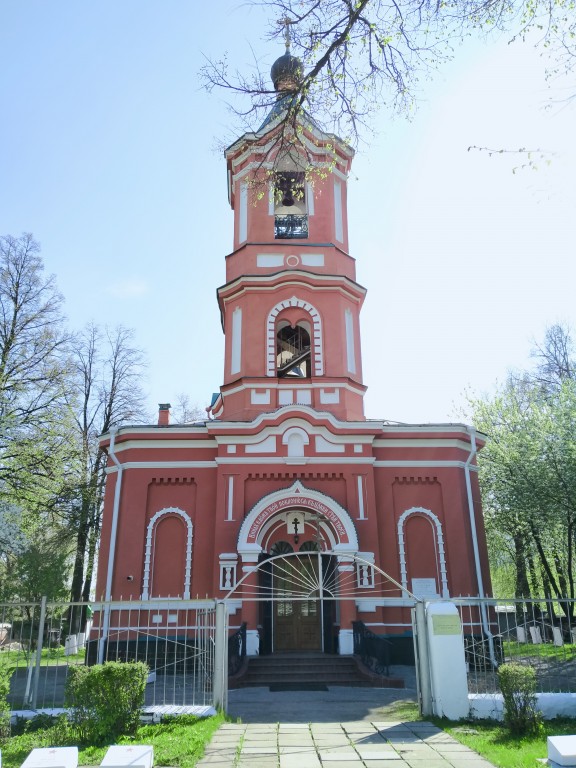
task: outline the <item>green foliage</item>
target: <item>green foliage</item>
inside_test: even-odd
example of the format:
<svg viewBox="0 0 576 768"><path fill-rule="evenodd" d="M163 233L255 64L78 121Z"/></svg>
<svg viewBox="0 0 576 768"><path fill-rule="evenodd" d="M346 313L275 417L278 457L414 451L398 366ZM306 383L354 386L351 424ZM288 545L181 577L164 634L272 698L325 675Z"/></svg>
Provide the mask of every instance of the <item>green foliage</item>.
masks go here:
<svg viewBox="0 0 576 768"><path fill-rule="evenodd" d="M213 717L200 719L190 716L184 716L164 719L160 724L141 726L137 729L133 737L123 737L117 740L122 744L151 744L154 749L155 763L159 765L169 765L178 768L192 768L203 755L205 746L210 740L214 732L225 720L224 715L219 714ZM56 719L45 716L39 716L29 721L20 721L13 729L12 737L2 745L3 768L19 768L34 747L62 746L72 746L77 744L77 734L64 715ZM91 744L82 748L79 753L79 765L100 765L108 746L96 746Z"/></svg>
<svg viewBox="0 0 576 768"><path fill-rule="evenodd" d="M498 670L498 678L504 701L504 716L505 722L512 734L520 736L528 734L536 734L540 732L542 725L541 715L536 709L536 676L534 668L515 663L508 663L500 666Z"/></svg>
<svg viewBox="0 0 576 768"><path fill-rule="evenodd" d="M12 675L12 667L5 663L3 658L3 654L0 654L0 740L8 736L10 731L10 721L9 716L10 708L7 700L7 696L9 692L10 684L10 679Z"/></svg>
<svg viewBox="0 0 576 768"><path fill-rule="evenodd" d="M149 670L146 664L139 662L122 663L118 662L109 662L91 667L82 666L70 668L65 691L65 704L73 709L70 718L82 742L102 743L104 741L116 741L121 735L134 733L139 725L140 712L144 702L145 687Z"/></svg>

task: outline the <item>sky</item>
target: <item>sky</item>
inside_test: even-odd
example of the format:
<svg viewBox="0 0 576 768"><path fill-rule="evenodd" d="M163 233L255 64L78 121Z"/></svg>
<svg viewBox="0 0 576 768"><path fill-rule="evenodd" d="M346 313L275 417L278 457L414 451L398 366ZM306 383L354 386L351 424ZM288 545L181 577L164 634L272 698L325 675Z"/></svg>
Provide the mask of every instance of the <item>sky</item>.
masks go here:
<svg viewBox="0 0 576 768"><path fill-rule="evenodd" d="M222 94L202 91L198 74L206 56L219 57L226 52L235 69L269 68L284 47L267 39L268 14L262 7L226 0L206 4L182 0L52 0L4 0L0 5L2 44L0 48L0 235L32 232L41 245L47 272L55 274L71 329L80 329L88 322L131 327L149 363L145 387L152 417L159 402L175 402L182 393L202 410L223 381L223 339L215 291L225 280L225 256L232 250L232 214L227 201L225 162L217 142L229 136L233 121ZM563 322L575 329L576 104L566 101L576 87L574 75L545 81L545 61L530 44L468 40L421 90L419 107L411 121L381 109L356 153L349 185L350 254L356 259L357 281L369 289L361 318L366 416L415 423L463 420L467 394L488 395L510 370L531 365L530 351L551 323ZM522 147L537 150L527 168L527 155L469 150L471 146L514 150Z"/></svg>

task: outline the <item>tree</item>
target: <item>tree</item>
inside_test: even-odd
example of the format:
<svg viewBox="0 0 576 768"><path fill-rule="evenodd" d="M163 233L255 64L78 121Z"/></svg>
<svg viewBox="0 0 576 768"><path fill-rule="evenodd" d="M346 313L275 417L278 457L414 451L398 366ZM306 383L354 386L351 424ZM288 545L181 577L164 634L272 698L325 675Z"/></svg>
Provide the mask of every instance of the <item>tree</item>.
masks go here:
<svg viewBox="0 0 576 768"><path fill-rule="evenodd" d="M473 419L477 427L488 434L489 439L480 457L480 480L492 563L512 562L515 574L514 595L543 594L560 598L575 598L576 491L576 380L562 375L567 359L562 353L558 358L560 365L555 370L552 362L558 349L566 351L566 345L557 343L561 337L566 341L570 336L560 334L556 325L547 332L545 343L536 350L540 363L534 373L510 376L506 384L493 397L472 401ZM573 616L574 606L565 605L569 614Z"/></svg>
<svg viewBox="0 0 576 768"><path fill-rule="evenodd" d="M100 530L105 478L106 456L99 446L99 436L113 427L142 419L144 398L140 384L143 368L143 353L133 345L133 332L123 327L103 330L92 324L71 341L71 368L73 383L68 399L68 405L74 427L75 455L70 479L63 489L61 502L74 538L72 576L70 598L73 602L89 600L93 577Z"/></svg>
<svg viewBox="0 0 576 768"><path fill-rule="evenodd" d="M45 277L38 244L29 233L17 238L7 235L0 238L0 495L6 487L24 494L24 481L52 478L54 468L52 458L59 437L45 429L48 414L63 406L67 368L66 347L68 340L64 327L62 312L62 298L56 289L54 276ZM55 444L38 446L39 431Z"/></svg>
<svg viewBox="0 0 576 768"><path fill-rule="evenodd" d="M301 61L301 78L286 101L274 143L276 148L298 135L298 124L309 122L308 111L319 124L355 145L374 112L382 106L405 113L411 113L417 99L419 84L443 62L453 57L455 44L473 31L508 31L514 39L524 40L533 33L538 43L548 52L551 62L559 67L572 68L576 54L576 16L571 0L548 3L543 0L451 0L441 3L421 0L255 0L253 4L265 8L273 18L270 37L276 37L281 27L288 29L287 45ZM262 74L257 65L252 76L230 70L227 59L208 59L201 73L206 89L222 88L245 99L232 109L243 127L253 131L276 104L278 94L270 88L267 74ZM274 161L276 150L270 147L268 157Z"/></svg>

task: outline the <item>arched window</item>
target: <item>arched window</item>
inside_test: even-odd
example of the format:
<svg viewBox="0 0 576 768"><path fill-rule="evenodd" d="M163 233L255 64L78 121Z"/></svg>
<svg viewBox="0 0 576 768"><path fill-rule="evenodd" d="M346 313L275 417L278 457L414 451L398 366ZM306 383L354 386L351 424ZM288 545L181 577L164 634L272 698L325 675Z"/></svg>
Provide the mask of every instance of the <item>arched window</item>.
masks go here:
<svg viewBox="0 0 576 768"><path fill-rule="evenodd" d="M294 551L292 546L288 542L280 540L273 544L270 550L270 555L273 556L283 555L292 553Z"/></svg>
<svg viewBox="0 0 576 768"><path fill-rule="evenodd" d="M278 323L276 337L276 359L277 377L282 378L309 378L311 374L311 357L310 324L306 322L300 322L293 328L287 320L282 320Z"/></svg>
<svg viewBox="0 0 576 768"><path fill-rule="evenodd" d="M305 172L296 170L286 170L277 173L274 190L275 238L279 239L308 238L308 220L305 190Z"/></svg>

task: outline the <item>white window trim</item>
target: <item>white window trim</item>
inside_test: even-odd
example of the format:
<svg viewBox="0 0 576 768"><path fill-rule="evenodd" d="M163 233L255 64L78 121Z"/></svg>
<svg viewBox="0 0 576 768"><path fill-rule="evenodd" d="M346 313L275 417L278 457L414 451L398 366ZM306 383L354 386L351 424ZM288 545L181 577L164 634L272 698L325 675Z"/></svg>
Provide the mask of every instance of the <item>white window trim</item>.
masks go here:
<svg viewBox="0 0 576 768"><path fill-rule="evenodd" d="M158 522L163 516L171 514L180 516L185 522L187 530L186 545L185 568L183 599L190 600L190 594L192 554L193 528L193 524L188 514L179 508L169 507L158 511L150 520L147 528L145 552L144 572L142 600L150 600L150 594L149 593L150 585L152 546L156 531Z"/></svg>

